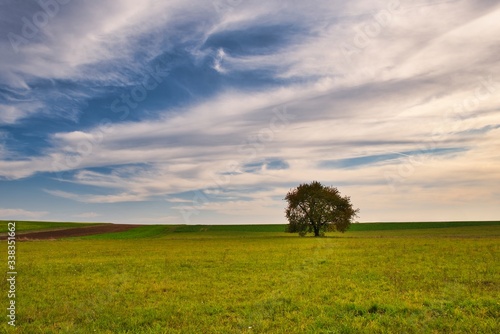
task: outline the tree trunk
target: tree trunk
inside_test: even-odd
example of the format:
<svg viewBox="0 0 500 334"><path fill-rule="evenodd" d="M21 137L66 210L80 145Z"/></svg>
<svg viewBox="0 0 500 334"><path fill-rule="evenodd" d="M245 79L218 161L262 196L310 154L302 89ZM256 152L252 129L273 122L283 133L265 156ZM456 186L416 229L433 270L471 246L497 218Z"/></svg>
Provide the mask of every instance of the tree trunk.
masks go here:
<svg viewBox="0 0 500 334"><path fill-rule="evenodd" d="M319 237L320 235L320 231L319 226L314 225L313 227L314 231L314 235L315 237Z"/></svg>

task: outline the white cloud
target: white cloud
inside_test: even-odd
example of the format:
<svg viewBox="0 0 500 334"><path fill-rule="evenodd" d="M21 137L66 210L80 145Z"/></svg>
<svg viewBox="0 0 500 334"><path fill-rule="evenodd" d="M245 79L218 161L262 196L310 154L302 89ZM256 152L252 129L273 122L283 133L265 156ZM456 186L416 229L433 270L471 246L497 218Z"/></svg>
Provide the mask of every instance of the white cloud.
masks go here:
<svg viewBox="0 0 500 334"><path fill-rule="evenodd" d="M69 88L63 90L59 88L30 89L42 81L57 80L77 84L93 91L97 96L109 87L137 84L148 63L163 52L173 47L167 37L181 25L185 26L193 20L199 24L192 26L200 30L191 32L190 36L202 39L204 33L203 22L213 20L210 3L192 0L187 7L184 1L176 1L160 2L149 0L138 6L135 1L128 0L85 2L72 1L60 7L40 29L32 25L36 31L28 36L25 27L36 13L41 13L40 18L47 14L37 3L13 4L5 5L5 26L0 25L0 29L7 32L0 39L0 79L8 89L16 94L28 91L38 102L30 106L26 100L0 106L0 122L11 124L21 119L43 111L46 116L65 117L76 122L80 106L76 105L68 108L58 108L56 104L66 100L66 104L78 104L90 97L80 91ZM147 36L149 46L139 50L134 46ZM16 36L18 42L11 43L12 36Z"/></svg>
<svg viewBox="0 0 500 334"><path fill-rule="evenodd" d="M101 1L97 5L92 2L79 2L73 1L67 4L32 38L18 47L17 54L8 40L4 40L0 54L4 60L0 66L0 75L9 79L11 85L26 86L21 78L26 77L79 80L88 80L105 84L114 84L127 83L129 79L122 70L138 70L142 64L133 61L135 48L133 46L143 35L154 34L149 40L149 48L140 50L150 59L158 55L163 42L159 37L158 33L164 30L177 29L176 25L186 20L202 20L203 16L210 18L210 4L199 1L192 1L188 4L183 1L171 1L167 2L147 1L138 6L135 1L127 0ZM25 10L25 16L29 17L42 10L38 5ZM17 30L10 31L22 37L21 24Z"/></svg>
<svg viewBox="0 0 500 334"><path fill-rule="evenodd" d="M470 209L480 202L488 208L482 217L490 217L498 198L498 129L482 132L478 129L500 124L500 66L497 60L500 11L498 5L485 8L473 1L417 2L402 1L397 9L382 1L295 3L289 6L275 0L262 4L247 2L219 11L207 11L210 4L199 7L180 1L165 3L150 2L138 11L134 1L103 2L101 8L83 5L80 17L68 30L68 21L77 14L53 21L46 31L45 42L28 45L19 59L8 58L0 70L14 85L22 86L12 68L25 77L69 78L116 85L130 83L120 64L134 68L132 45L142 36L167 27L175 28L186 12L202 21L194 28L195 42L189 52L201 58L216 54L211 63L219 73L259 70L285 82L282 87L263 90L228 90L192 105L166 111L157 119L114 124L105 129L95 128L54 134L51 139L52 146L36 157L0 161L0 177L16 179L31 176L38 172L72 171L62 176L65 181L107 189L108 195L80 194L47 189L48 194L87 203L111 203L148 200L153 196L163 196L179 207L190 208L189 199L172 197L179 193L209 188L210 201L202 205L201 210L223 214L249 215L257 205L269 216L282 204L277 198L292 184L316 179L329 184L343 184L370 217L395 217L414 205L418 208L459 205L461 198L454 195L462 188L467 190L471 200ZM203 43L219 33L269 25L285 26L291 22L299 22L301 31L278 50L243 56L231 54L223 49L203 50ZM348 169L320 168L319 162L387 154L393 152L404 153L400 158ZM253 172L245 172L245 164L260 162L271 158L285 161L290 167L285 170L258 169ZM0 113L0 121L13 123L37 110L17 106ZM423 148L461 149L440 155L427 153L411 158L403 156ZM155 57L164 41L153 38L145 58ZM272 110L282 111L285 105L290 116L284 123ZM86 170L93 167L109 167L110 173ZM277 191L261 190L262 185ZM398 180L388 185L393 176Z"/></svg>
<svg viewBox="0 0 500 334"><path fill-rule="evenodd" d="M86 212L82 213L73 215L73 217L80 218L95 218L100 216L102 215L94 212Z"/></svg>
<svg viewBox="0 0 500 334"><path fill-rule="evenodd" d="M51 195L68 199L74 200L79 202L88 203L107 203L128 202L132 202L143 201L147 199L147 195L136 194L128 193L123 193L111 195L80 195L68 192L57 190L53 190L45 189L44 191Z"/></svg>
<svg viewBox="0 0 500 334"><path fill-rule="evenodd" d="M39 111L42 107L42 103L19 103L14 105L10 105L0 104L0 124L12 124L16 123L20 119L22 119Z"/></svg>
<svg viewBox="0 0 500 334"><path fill-rule="evenodd" d="M168 216L149 217L145 217L138 220L133 220L132 223L139 224L183 224L182 220L181 222L178 216L170 216L166 215Z"/></svg>
<svg viewBox="0 0 500 334"><path fill-rule="evenodd" d="M48 214L48 212L44 211L31 211L23 209L12 209L0 208L0 218L5 219L17 220L18 219L38 219Z"/></svg>
<svg viewBox="0 0 500 334"><path fill-rule="evenodd" d="M217 54L214 60L213 68L218 72L220 73L224 73L227 71L223 68L222 63L226 55L223 49L222 48L217 51Z"/></svg>
<svg viewBox="0 0 500 334"><path fill-rule="evenodd" d="M477 85L470 85L470 90L454 91L454 96L444 96L418 104L414 104L434 88L423 84L408 89L403 88L391 93L393 85L383 91L383 100L373 93L351 94L345 89L345 97L338 99L343 94L331 89L328 94L316 86L282 89L249 95L243 93L229 92L179 113L175 116L152 122L140 122L112 125L107 131L102 142L96 144L88 155L81 155L81 164L66 169L139 163L139 167L116 167L111 174L82 170L67 180L80 184L107 188L115 193L108 195L81 195L53 190L47 191L53 195L89 203L112 203L124 201L142 201L154 196L163 196L206 188L229 187L234 189L233 194L262 185L284 190L283 185L309 181L312 177L331 184L342 183L362 185L370 189L381 183L379 195L391 189L386 180L386 174L399 176L399 168L405 165L405 158L356 169L336 170L318 168L319 161L419 150L423 147L432 148L466 147L468 151L441 159L424 159L431 167L414 167L422 173L428 170L434 172L419 178L417 173L407 176L395 185L396 191L406 191L408 184L426 184L440 180L452 170L456 170L456 178L476 183L475 188L488 187L487 179L498 179L498 173L493 169L484 169L479 180L470 173L477 168L470 154L480 154L494 160L495 153L491 145L491 133L465 137L456 133L500 122L497 115L489 113L479 113L472 120L444 112L457 101L464 101L473 96ZM11 165L11 174L22 175L36 171L50 170L52 158L64 162L64 154L77 153L78 145L98 137L99 128L89 132L58 133L54 137L54 153L30 162L3 162ZM242 165L272 157L287 161L290 167L286 170L262 170L252 173L242 173ZM228 206L207 204L212 210L242 212L263 195L252 189L257 196L247 203L235 197ZM275 124L278 130L270 133L271 121L276 115L272 110L279 104L286 105L289 116L283 124ZM478 104L478 110L488 110L500 104L498 96L492 94ZM229 177L222 174L229 170L237 173ZM316 113L308 114L300 111L315 109ZM324 102L330 100L337 101L337 106ZM232 170L229 163L237 163ZM443 110L436 115L432 110Z"/></svg>

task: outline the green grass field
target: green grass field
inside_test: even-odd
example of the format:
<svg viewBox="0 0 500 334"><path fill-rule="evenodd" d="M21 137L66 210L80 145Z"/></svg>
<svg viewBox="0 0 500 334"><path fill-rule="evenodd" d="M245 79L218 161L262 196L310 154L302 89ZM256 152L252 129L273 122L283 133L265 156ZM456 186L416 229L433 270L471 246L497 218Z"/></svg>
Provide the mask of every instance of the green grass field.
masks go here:
<svg viewBox="0 0 500 334"><path fill-rule="evenodd" d="M146 226L119 233L53 241L17 242L17 328L8 327L6 316L0 327L1 332L30 333L498 333L500 313L499 291L500 287L499 253L500 222L468 223L353 224L352 229L344 234L332 233L326 238L300 237L282 232L284 225L230 226ZM0 300L5 310L9 302L5 292ZM6 241L2 243L2 258L6 264ZM7 281L2 280L2 291L8 291Z"/></svg>
<svg viewBox="0 0 500 334"><path fill-rule="evenodd" d="M286 225L282 224L265 225L254 225L148 225L124 232L104 234L86 237L96 239L110 239L156 237L172 233L203 232L232 232L236 233L245 232L284 232ZM500 225L500 222L492 221L485 221L475 222L467 221L465 222L423 222L401 223L360 223L351 225L349 232L370 231L378 231L418 229L441 228L472 226L485 226ZM89 223L57 222L16 221L16 229L18 233L55 229L82 227L103 224L101 223ZM8 220L0 220L0 233L6 233Z"/></svg>

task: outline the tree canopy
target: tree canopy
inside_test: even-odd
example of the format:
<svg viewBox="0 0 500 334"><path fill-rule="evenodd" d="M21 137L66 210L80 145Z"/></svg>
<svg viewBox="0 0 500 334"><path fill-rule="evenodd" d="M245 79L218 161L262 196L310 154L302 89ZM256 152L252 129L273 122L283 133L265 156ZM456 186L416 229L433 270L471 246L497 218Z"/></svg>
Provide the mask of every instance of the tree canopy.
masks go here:
<svg viewBox="0 0 500 334"><path fill-rule="evenodd" d="M314 236L319 236L328 231L336 231L345 232L353 221L360 209L354 209L348 196L342 197L337 188L330 186L323 186L320 182L314 181L308 184L301 184L296 188L289 191L284 199L289 203L285 211L289 224L286 231L293 233L298 233L302 236L313 231Z"/></svg>

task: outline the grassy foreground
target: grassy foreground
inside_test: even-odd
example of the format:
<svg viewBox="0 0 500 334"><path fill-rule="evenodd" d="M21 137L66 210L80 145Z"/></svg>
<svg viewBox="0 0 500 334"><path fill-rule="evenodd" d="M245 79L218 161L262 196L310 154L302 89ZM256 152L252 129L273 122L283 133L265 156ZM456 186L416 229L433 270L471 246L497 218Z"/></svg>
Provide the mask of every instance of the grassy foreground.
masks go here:
<svg viewBox="0 0 500 334"><path fill-rule="evenodd" d="M225 227L192 231L190 227L181 228L161 227L136 229L123 232L121 237L100 236L53 241L17 242L17 328L9 328L5 315L0 328L1 332L32 333L498 333L500 313L499 292L500 283L499 252L500 225L447 227L446 228L374 230L353 231L324 238L300 237L275 231L258 230L238 231ZM6 243L2 242L2 258L6 264ZM9 305L5 292L1 300L2 305ZM8 291L7 281L2 280L2 291Z"/></svg>

